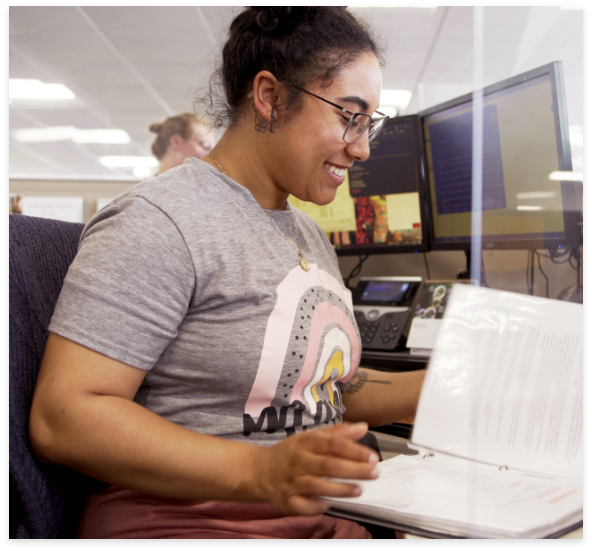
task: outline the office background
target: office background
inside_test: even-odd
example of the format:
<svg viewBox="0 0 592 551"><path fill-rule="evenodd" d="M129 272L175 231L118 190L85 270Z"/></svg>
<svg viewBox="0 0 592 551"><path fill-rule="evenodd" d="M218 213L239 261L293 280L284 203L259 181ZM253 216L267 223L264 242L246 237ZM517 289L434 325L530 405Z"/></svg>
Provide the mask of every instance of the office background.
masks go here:
<svg viewBox="0 0 592 551"><path fill-rule="evenodd" d="M9 193L21 196L82 197L84 222L96 211L99 199L110 199L155 171L150 164L150 145L154 137L148 130L149 124L181 112L191 111L195 91L206 83L225 38L225 29L240 7L28 7L22 6L9 9L9 79L36 79L44 83L63 83L76 97L57 101L10 99L9 116ZM475 8L469 7L350 8L375 26L389 47L383 73L384 89L408 91L407 97L391 99L391 109L407 115L474 90L476 68L482 71L483 86L559 59L563 64L574 171L583 171L583 50L584 10L555 7L484 7L482 32L474 39ZM361 275L419 275L432 278L452 278L466 265L463 252L436 251L423 254L378 255L367 260ZM526 251L488 251L484 253L484 271L489 286L523 293L527 292ZM556 297L562 289L576 282L576 272L567 264L557 265L544 258L542 266L550 281L550 297ZM126 143L87 143L82 130L124 130ZM21 131L62 127L61 139L51 142ZM105 157L130 156L147 159L127 167L105 165ZM356 256L339 259L343 275L347 275L357 262ZM541 297L545 294L545 279L537 270L534 292ZM478 59L474 55L475 44L483 44L483 55Z"/></svg>

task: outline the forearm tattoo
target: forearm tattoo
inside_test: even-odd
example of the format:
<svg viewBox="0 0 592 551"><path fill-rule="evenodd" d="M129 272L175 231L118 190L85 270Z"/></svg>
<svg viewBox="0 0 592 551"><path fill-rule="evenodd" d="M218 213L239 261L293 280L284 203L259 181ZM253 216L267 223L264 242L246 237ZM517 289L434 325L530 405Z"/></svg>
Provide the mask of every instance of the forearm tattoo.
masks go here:
<svg viewBox="0 0 592 551"><path fill-rule="evenodd" d="M359 369L356 373L352 379L350 384L345 393L353 394L359 391L368 383L387 384L392 384L388 381L370 379L367 371Z"/></svg>

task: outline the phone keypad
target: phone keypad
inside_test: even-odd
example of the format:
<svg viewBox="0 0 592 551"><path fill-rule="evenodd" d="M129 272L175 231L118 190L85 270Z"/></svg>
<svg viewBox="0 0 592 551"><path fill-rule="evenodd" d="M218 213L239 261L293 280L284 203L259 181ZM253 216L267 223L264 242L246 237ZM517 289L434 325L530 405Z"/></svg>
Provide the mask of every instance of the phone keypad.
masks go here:
<svg viewBox="0 0 592 551"><path fill-rule="evenodd" d="M384 324L382 335L381 333L380 338L383 343L387 344L395 339L398 339L399 335L399 328L394 320L388 324L388 320L385 326ZM387 319L390 314L386 314Z"/></svg>
<svg viewBox="0 0 592 551"><path fill-rule="evenodd" d="M390 350L394 350L399 342L408 314L409 313L387 313L377 318L371 315L374 311L364 314L363 312L354 310L355 315L363 345L366 349Z"/></svg>
<svg viewBox="0 0 592 551"><path fill-rule="evenodd" d="M361 338L362 336L362 343L367 345L371 343L381 324L377 321L362 321L358 322Z"/></svg>

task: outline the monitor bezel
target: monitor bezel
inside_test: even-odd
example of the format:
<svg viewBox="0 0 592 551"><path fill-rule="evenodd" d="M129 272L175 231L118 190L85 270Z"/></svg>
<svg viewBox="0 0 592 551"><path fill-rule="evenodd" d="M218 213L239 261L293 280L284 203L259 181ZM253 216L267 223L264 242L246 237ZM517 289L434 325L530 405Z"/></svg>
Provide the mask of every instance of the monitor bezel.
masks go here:
<svg viewBox="0 0 592 551"><path fill-rule="evenodd" d="M571 148L570 149L566 98L562 64L559 60L487 86L482 89L483 97L548 74L550 78L555 120L556 138L558 145L558 162L560 171L572 171ZM482 250L525 250L548 249L569 249L581 245L581 233L577 231L582 218L582 206L577 197L577 182L561 181L565 236L561 238L548 237L540 239L536 237L512 240L499 240L482 238L481 243ZM431 191L428 178L426 157L426 189L430 223L429 228L429 250L459 250L470 251L472 247L472 240L467 241L442 243L436 241L432 213ZM424 119L429 116L473 101L476 92L472 92L418 112L423 137Z"/></svg>
<svg viewBox="0 0 592 551"><path fill-rule="evenodd" d="M422 243L418 245L387 245L376 243L355 245L355 247L345 249L340 247L333 247L338 256L357 256L381 254L421 253L430 251L429 244L429 227L431 219L430 216L427 192L427 179L423 136L420 118L417 113L389 118L385 125L391 125L411 122L414 128L416 156L419 164L418 169L418 187L420 206L420 219L422 227Z"/></svg>

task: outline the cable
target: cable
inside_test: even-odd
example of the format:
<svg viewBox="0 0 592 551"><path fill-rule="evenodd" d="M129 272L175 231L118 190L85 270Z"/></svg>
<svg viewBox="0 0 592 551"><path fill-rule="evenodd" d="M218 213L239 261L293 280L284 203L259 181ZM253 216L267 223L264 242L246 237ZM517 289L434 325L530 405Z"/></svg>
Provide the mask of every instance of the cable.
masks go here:
<svg viewBox="0 0 592 551"><path fill-rule="evenodd" d="M549 298L549 280L547 276L543 270L541 264L541 258L540 260L541 254L537 251L532 251L535 253L537 257L539 270L542 274L544 277L546 281L546 297Z"/></svg>
<svg viewBox="0 0 592 551"><path fill-rule="evenodd" d="M542 255L543 257L551 259L552 262L556 264L564 264L569 262L571 268L573 268L576 272L577 285L579 285L581 281L580 271L581 269L581 257L579 247L572 249L565 249L560 251L549 249L549 255ZM576 263L575 267L572 261L575 260Z"/></svg>
<svg viewBox="0 0 592 551"><path fill-rule="evenodd" d="M540 257L548 258L556 264L562 264L569 263L570 267L576 271L576 279L577 285L580 285L581 279L580 281L581 258L579 248L577 248L559 252L554 250L549 250L549 255L542 254L537 251L536 252L540 272L542 273L546 280L546 294L549 298L549 280L542 268ZM558 260L559 257L563 260ZM575 266L572 262L575 261Z"/></svg>
<svg viewBox="0 0 592 551"><path fill-rule="evenodd" d="M570 265L576 272L577 285L580 285L580 276L581 260L579 248L575 248L570 251L570 255L569 260ZM572 257L576 262L576 267L572 263Z"/></svg>
<svg viewBox="0 0 592 551"><path fill-rule="evenodd" d="M575 270L579 271L579 265L574 266L572 262L572 261L575 257L570 255L568 261L571 267ZM576 260L577 262L577 259Z"/></svg>
<svg viewBox="0 0 592 551"><path fill-rule="evenodd" d="M370 255L360 255L358 264L353 268L349 275L344 281L346 287L351 290L349 283L350 279L357 277L361 271L363 263L367 260Z"/></svg>
<svg viewBox="0 0 592 551"><path fill-rule="evenodd" d="M426 267L427 279L430 280L431 278L428 264L426 252L424 252L423 255L425 266Z"/></svg>
<svg viewBox="0 0 592 551"><path fill-rule="evenodd" d="M530 251L527 251L527 255L526 274L526 285L528 294L531 294L529 284L529 269L530 255Z"/></svg>
<svg viewBox="0 0 592 551"><path fill-rule="evenodd" d="M549 280L542 268L540 257L547 258L557 265L569 263L570 267L576 271L576 277L577 285L581 285L581 279L580 272L582 265L579 247L571 249L566 249L558 250L548 249L548 254L543 254L538 251L533 250L528 252L527 266L526 273L528 294L534 295L534 256L537 256L539 270L546 280L546 296L549 297Z"/></svg>
<svg viewBox="0 0 592 551"><path fill-rule="evenodd" d="M549 249L549 256L546 258L550 258L555 264L562 264L568 262L571 254L571 250L566 249L561 251ZM563 260L557 260L565 257L568 257Z"/></svg>
<svg viewBox="0 0 592 551"><path fill-rule="evenodd" d="M534 251L530 249L527 253L527 263L526 274L527 288L529 295L534 295Z"/></svg>
<svg viewBox="0 0 592 551"><path fill-rule="evenodd" d="M483 252L482 250L481 255L481 282L478 282L478 285L488 288L489 288L489 286L486 281L486 277L485 270Z"/></svg>
<svg viewBox="0 0 592 551"><path fill-rule="evenodd" d="M535 250L531 250L530 271L530 294L534 296L535 286Z"/></svg>

